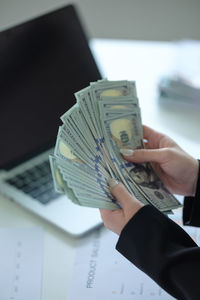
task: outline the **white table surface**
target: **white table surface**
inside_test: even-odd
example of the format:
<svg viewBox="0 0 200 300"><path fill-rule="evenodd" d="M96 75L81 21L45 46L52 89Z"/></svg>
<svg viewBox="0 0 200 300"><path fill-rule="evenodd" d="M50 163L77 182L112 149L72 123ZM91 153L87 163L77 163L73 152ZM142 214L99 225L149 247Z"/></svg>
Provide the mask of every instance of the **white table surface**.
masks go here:
<svg viewBox="0 0 200 300"><path fill-rule="evenodd" d="M99 65L103 75L110 80L119 80L123 79L132 80L136 80L138 93L142 114L143 123L163 132L169 135L174 139L186 150L190 152L193 156L198 157L199 153L200 139L200 107L194 107L183 104L177 104L174 102L162 102L158 100L157 84L160 77L173 68L174 56L174 46L169 43L143 42L108 40L93 40L91 44L95 57ZM42 293L42 300L67 300L67 294L70 282L76 246L77 241L59 229L42 219L25 210L17 204L4 197L0 196L0 227L31 227L36 226L43 227L45 232L44 255Z"/></svg>

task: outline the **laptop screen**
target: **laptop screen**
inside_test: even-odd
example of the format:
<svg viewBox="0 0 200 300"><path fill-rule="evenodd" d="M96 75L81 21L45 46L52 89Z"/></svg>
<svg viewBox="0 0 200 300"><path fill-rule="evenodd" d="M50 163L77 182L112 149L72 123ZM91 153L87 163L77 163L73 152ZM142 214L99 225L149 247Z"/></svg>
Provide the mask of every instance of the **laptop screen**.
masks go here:
<svg viewBox="0 0 200 300"><path fill-rule="evenodd" d="M87 86L91 81L95 81L101 77L97 67L90 51L87 40L74 7L70 5L7 30L0 33L0 168L9 168L39 151L44 150L55 144L58 127L61 123L59 117L75 103L74 93L79 90Z"/></svg>

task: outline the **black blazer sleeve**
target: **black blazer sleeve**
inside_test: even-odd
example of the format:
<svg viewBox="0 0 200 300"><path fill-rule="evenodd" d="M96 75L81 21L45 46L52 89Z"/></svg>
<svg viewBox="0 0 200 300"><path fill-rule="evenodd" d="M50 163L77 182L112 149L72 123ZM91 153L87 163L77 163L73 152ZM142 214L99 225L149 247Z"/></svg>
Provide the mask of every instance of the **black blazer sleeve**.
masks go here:
<svg viewBox="0 0 200 300"><path fill-rule="evenodd" d="M140 269L148 275L171 295L178 299L185 300L200 300L200 249L196 244L184 230L174 222L167 217L152 206L148 205L140 209L127 224L122 231L117 244L116 249L124 256ZM200 224L200 212L198 216L194 210L197 205L197 209L200 209L200 204L196 204L200 198L199 189L200 179L198 179L198 183L197 192L193 200L194 200L189 216L190 223L191 225L192 219L196 224ZM186 211L188 214L188 208L186 208L184 217L186 218Z"/></svg>
<svg viewBox="0 0 200 300"><path fill-rule="evenodd" d="M197 185L196 193L195 197L185 197L184 201L183 214L183 223L184 225L195 226L200 227L200 159L199 162L199 171Z"/></svg>

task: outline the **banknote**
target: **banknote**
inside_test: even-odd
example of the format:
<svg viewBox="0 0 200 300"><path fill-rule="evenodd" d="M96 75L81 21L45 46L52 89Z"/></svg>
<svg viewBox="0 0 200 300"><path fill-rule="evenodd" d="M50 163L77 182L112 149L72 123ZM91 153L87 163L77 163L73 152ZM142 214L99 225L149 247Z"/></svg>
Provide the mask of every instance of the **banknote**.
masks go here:
<svg viewBox="0 0 200 300"><path fill-rule="evenodd" d="M148 201L162 211L175 208L178 203L176 199L167 189L163 184L149 163L141 164L129 164L118 155L118 165L121 170L126 170L130 178L136 183L138 188L148 197ZM114 118L113 116L110 120L106 119L106 120L101 119L103 124L102 126L105 131L106 141L110 148L112 147L114 153L119 153L121 149L139 149L144 147L143 143L143 139L141 135L142 127L140 121L137 116L137 113L132 112L126 115L121 115Z"/></svg>
<svg viewBox="0 0 200 300"><path fill-rule="evenodd" d="M136 89L136 83L133 81L122 80L118 81L111 81L104 79L95 82L91 82L89 86L75 93L76 104L61 116L63 124L59 127L54 151L54 155L50 155L50 163L55 189L59 193L67 194L66 202L70 200L78 205L115 210L120 208L120 204L114 198L111 194L108 183L111 178L115 178L123 183L131 194L132 194L145 205L149 204L154 206L161 211L167 214L172 213L172 210L181 206L177 199L169 192L153 169L150 163L134 164L126 161L120 153L120 149L139 149L144 148L141 111Z"/></svg>

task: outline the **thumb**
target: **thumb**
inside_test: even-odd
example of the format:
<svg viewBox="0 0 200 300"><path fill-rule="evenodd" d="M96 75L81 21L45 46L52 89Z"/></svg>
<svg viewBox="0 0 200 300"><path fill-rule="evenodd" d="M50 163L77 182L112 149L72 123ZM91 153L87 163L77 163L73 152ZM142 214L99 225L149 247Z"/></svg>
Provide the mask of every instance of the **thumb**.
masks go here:
<svg viewBox="0 0 200 300"><path fill-rule="evenodd" d="M111 193L117 201L118 202L120 203L123 209L131 202L135 201L134 200L133 196L131 195L123 184L114 179L110 179L109 181L110 191Z"/></svg>
<svg viewBox="0 0 200 300"><path fill-rule="evenodd" d="M162 163L164 160L164 148L160 149L139 149L135 150L127 149L120 149L120 151L126 160L130 161L131 162L141 163L148 162L153 162Z"/></svg>

